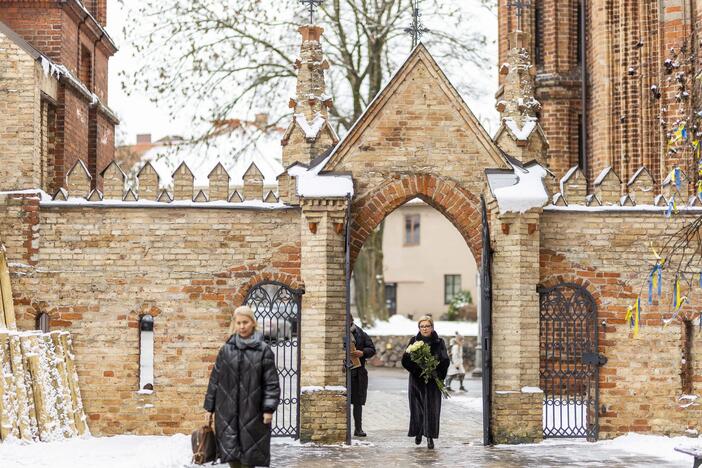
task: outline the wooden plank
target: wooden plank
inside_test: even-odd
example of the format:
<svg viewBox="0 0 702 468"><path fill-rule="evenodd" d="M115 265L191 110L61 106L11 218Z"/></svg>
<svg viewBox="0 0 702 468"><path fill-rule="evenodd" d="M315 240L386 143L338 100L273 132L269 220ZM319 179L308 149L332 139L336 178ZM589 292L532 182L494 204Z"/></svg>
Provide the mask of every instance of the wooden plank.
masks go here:
<svg viewBox="0 0 702 468"><path fill-rule="evenodd" d="M18 422L21 439L27 441L38 441L39 439L33 391L27 356L30 351L30 343L27 335L11 335L10 340L10 347L12 362L12 370L15 377L17 404Z"/></svg>
<svg viewBox="0 0 702 468"><path fill-rule="evenodd" d="M74 413L75 422L78 435L84 435L88 433L87 421L82 402L77 371L75 364L75 358L73 350L72 341L70 334L66 332L62 332L60 338L63 345L64 351L66 358L66 367L68 380L71 391L71 396Z"/></svg>
<svg viewBox="0 0 702 468"><path fill-rule="evenodd" d="M5 397L2 401L8 405L2 408L4 413L2 425L4 425L9 433L6 434L15 438L19 438L20 434L18 425L16 389L14 374L12 371L11 358L11 338L9 333L0 333L0 349L2 350L0 362L0 378L3 382Z"/></svg>
<svg viewBox="0 0 702 468"><path fill-rule="evenodd" d="M56 356L56 363L59 381L59 389L63 403L64 423L67 427L66 437L73 437L77 435L77 430L75 422L75 414L71 392L66 367L66 356L64 348L60 338L61 332L55 331L50 333L50 337L53 344Z"/></svg>
<svg viewBox="0 0 702 468"><path fill-rule="evenodd" d="M16 324L15 314L11 286L9 271L7 261L5 246L0 245L0 290L2 294L2 299L5 321L5 325L8 329L15 330L17 329Z"/></svg>

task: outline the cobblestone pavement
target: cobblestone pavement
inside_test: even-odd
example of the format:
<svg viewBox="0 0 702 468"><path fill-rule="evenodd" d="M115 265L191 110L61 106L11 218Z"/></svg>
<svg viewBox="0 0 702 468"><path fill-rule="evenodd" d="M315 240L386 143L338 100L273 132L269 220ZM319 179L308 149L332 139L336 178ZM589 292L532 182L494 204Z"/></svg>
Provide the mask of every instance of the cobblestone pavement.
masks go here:
<svg viewBox="0 0 702 468"><path fill-rule="evenodd" d="M440 438L435 440L436 449L428 450L425 443L416 447L413 438L406 437L409 419L407 396L407 374L401 369L371 369L368 402L364 409L364 429L368 434L367 438L357 439L354 446L325 446L303 445L282 440L275 441L272 450L272 467L326 468L335 467L393 468L422 467L430 466L492 468L534 467L543 468L580 467L622 468L643 467L672 467L689 468L689 463L680 464L661 459L640 456L583 441L559 441L549 440L540 444L512 446L484 447L482 443L482 409L480 397L481 383L477 378L466 381L467 392L457 392L455 397L443 402Z"/></svg>

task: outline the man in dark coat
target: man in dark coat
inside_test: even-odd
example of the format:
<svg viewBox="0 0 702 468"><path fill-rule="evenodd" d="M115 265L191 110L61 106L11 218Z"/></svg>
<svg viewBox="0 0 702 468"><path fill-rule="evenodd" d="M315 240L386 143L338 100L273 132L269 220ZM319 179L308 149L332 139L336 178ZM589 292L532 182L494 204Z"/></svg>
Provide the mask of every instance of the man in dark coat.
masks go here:
<svg viewBox="0 0 702 468"><path fill-rule="evenodd" d="M279 381L273 352L268 345L263 342L261 334L256 333L247 338L233 334L220 350L210 378L204 405L206 411L215 413L215 425L218 449L221 461L247 466L270 466L270 441L271 433L270 424L264 423L264 414L274 414L279 402L280 392Z"/></svg>
<svg viewBox="0 0 702 468"><path fill-rule="evenodd" d="M410 410L410 423L408 436L414 436L417 446L421 443L422 436L427 437L427 445L430 450L434 448L433 439L439 436L441 405L442 395L433 378L426 383L421 376L421 370L406 351L402 358L402 365L410 374L409 378L408 395ZM431 353L439 363L436 369L437 378L443 381L446 377L450 361L445 343L433 329L433 320L427 316L423 316L419 321L420 332L409 340L408 346L420 340L426 342L430 347Z"/></svg>
<svg viewBox="0 0 702 468"><path fill-rule="evenodd" d="M350 327L352 338L356 351L352 357L360 358L360 367L351 369L351 402L353 406L354 428L354 435L360 437L365 437L367 434L363 431L362 424L362 411L367 399L368 379L368 373L366 369L366 360L374 356L376 352L374 345L369 335L351 321Z"/></svg>

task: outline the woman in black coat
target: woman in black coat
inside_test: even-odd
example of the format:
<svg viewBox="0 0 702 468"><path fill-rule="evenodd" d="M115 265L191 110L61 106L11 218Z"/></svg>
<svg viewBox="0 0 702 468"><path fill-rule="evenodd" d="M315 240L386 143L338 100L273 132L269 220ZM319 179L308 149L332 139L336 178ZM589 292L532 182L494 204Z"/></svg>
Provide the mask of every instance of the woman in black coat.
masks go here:
<svg viewBox="0 0 702 468"><path fill-rule="evenodd" d="M439 436L441 405L442 395L434 379L430 379L426 384L421 375L421 370L406 351L402 358L402 366L410 372L408 394L410 409L410 424L408 436L414 436L416 445L420 444L423 436L427 437L427 448L434 449L433 439ZM419 340L423 341L429 345L433 356L439 361L436 371L437 376L440 381L445 380L450 361L444 341L437 334L434 330L433 319L429 316L423 316L418 320L419 333L410 339L408 346Z"/></svg>
<svg viewBox="0 0 702 468"><path fill-rule="evenodd" d="M233 321L233 334L221 349L211 374L204 405L206 411L215 413L215 428L219 455L222 462L229 462L231 467L270 466L270 455L271 421L278 404L280 395L279 381L273 351L263 341L260 333L255 333L256 322L252 309L246 305L235 309Z"/></svg>

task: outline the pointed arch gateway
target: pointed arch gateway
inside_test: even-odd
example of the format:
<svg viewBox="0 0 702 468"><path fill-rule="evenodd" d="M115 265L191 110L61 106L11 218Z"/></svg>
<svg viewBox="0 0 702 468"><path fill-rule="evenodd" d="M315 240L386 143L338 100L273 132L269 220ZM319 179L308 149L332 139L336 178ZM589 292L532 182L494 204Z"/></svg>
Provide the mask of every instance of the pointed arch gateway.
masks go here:
<svg viewBox="0 0 702 468"><path fill-rule="evenodd" d="M538 336L532 336L538 325L538 270L539 212L490 214L482 212L481 195L490 200L491 211L497 204L491 194L487 174L495 174L504 187L517 183L522 164L506 156L491 139L425 47L419 44L342 140L328 152L295 169L297 191L305 226L301 231L301 275L306 286L302 318L301 365L301 439L337 442L350 439L347 375L338 367L339 351L350 338L345 318L349 312L348 284L351 269L366 239L388 214L413 198L419 198L441 213L458 229L479 266L485 257L482 239L486 231L494 236L486 251L488 260L494 258L491 279L496 291L490 299L495 311L484 330L494 335L493 342L501 344L493 349L487 395L485 441L497 443L535 441L542 437L541 412L543 395L533 390L538 386L538 366L529 361L538 358ZM484 219L500 224L483 231ZM320 194L317 188L332 186L336 189ZM515 424L514 412L526 415ZM324 420L316 419L315 414L324 414ZM524 328L516 330L514 323L518 323Z"/></svg>

